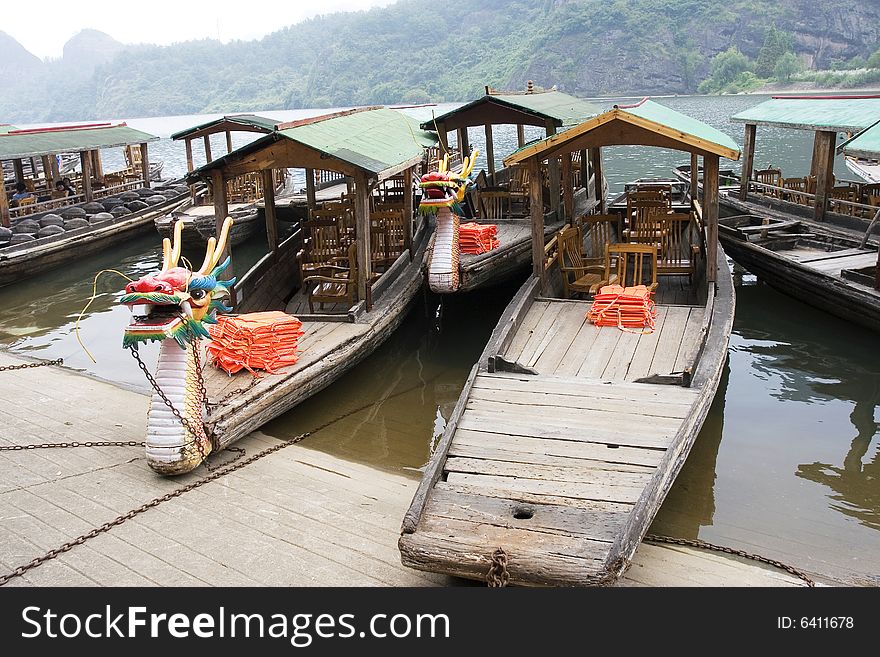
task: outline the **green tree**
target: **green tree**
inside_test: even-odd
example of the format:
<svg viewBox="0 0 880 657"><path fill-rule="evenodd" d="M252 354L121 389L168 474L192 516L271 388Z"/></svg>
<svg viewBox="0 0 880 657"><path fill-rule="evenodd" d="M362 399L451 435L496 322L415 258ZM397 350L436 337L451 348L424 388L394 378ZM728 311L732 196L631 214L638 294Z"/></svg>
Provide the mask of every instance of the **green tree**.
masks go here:
<svg viewBox="0 0 880 657"><path fill-rule="evenodd" d="M802 70L802 66L800 61L794 53L789 52L782 55L774 67L774 76L778 81L785 82L790 81L791 77Z"/></svg>
<svg viewBox="0 0 880 657"><path fill-rule="evenodd" d="M731 46L728 50L718 54L712 61L710 78L700 84L699 90L704 93L708 93L724 91L726 87L732 83L743 73L750 72L751 64L748 58L735 46Z"/></svg>
<svg viewBox="0 0 880 657"><path fill-rule="evenodd" d="M867 63L868 68L880 68L880 48L868 58Z"/></svg>
<svg viewBox="0 0 880 657"><path fill-rule="evenodd" d="M775 25L771 25L756 59L754 71L759 77L772 77L776 64L785 53L792 50L791 40L791 35L785 32L777 30Z"/></svg>

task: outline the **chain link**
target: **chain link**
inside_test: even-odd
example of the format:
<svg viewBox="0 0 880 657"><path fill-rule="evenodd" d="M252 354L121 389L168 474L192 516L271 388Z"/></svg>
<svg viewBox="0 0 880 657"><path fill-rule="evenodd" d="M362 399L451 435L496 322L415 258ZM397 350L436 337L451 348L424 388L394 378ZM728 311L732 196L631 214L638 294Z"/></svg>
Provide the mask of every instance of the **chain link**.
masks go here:
<svg viewBox="0 0 880 657"><path fill-rule="evenodd" d="M0 446L0 451L25 451L39 449L62 448L97 447L146 447L145 441L85 441L83 442L73 441L72 442L50 443L18 445L4 445Z"/></svg>
<svg viewBox="0 0 880 657"><path fill-rule="evenodd" d="M685 539L653 534L647 534L643 540L657 543L678 545L703 549L734 555L776 567L804 581L808 587L815 587L815 582L806 573L779 561L741 550L713 544L697 539Z"/></svg>
<svg viewBox="0 0 880 657"><path fill-rule="evenodd" d="M234 466L227 463L213 471L208 475L196 481L156 498L109 521L71 540L24 565L17 567L10 573L0 576L0 586L4 585L12 579L23 575L32 569L103 533L152 508L202 486L223 476L231 473L269 455L305 439L311 433L304 433L266 449L244 460L239 460L241 456L236 457ZM239 448L233 448L242 452Z"/></svg>
<svg viewBox="0 0 880 657"><path fill-rule="evenodd" d="M14 365L0 366L0 372L15 370L21 370L46 366L59 365L63 365L63 358L59 358L51 361L44 361L22 364Z"/></svg>
<svg viewBox="0 0 880 657"><path fill-rule="evenodd" d="M508 564L508 556L504 549L499 547L493 553L491 559L491 565L486 577L488 587L508 587L510 580L510 576L507 568Z"/></svg>

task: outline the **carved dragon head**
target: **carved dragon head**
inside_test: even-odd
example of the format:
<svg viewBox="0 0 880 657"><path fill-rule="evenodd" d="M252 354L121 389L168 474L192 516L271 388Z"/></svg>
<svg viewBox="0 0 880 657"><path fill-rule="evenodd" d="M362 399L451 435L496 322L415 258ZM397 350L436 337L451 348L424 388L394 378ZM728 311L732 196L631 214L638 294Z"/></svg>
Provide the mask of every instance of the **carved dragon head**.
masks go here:
<svg viewBox="0 0 880 657"><path fill-rule="evenodd" d="M175 223L173 244L167 237L163 241L163 262L161 271L128 283L120 303L128 305L132 313L132 321L125 329L123 343L125 348L149 341L160 341L171 337L183 348L203 337L210 337L206 325L216 323L216 312L229 312L232 308L224 304L223 299L229 296L229 289L236 279L218 280L218 276L229 266L230 258L218 264L227 242L232 219L226 218L218 238L209 238L204 262L197 272L178 265L181 256L183 221Z"/></svg>
<svg viewBox="0 0 880 657"><path fill-rule="evenodd" d="M470 175L473 170L478 151L474 150L471 156L464 158L462 167L459 172L448 171L448 154L444 156L437 172L430 172L421 177L420 186L423 192L419 207L419 211L424 214L432 214L437 212L439 208L451 208L457 214L462 214L460 204L464 199L467 188L472 182Z"/></svg>

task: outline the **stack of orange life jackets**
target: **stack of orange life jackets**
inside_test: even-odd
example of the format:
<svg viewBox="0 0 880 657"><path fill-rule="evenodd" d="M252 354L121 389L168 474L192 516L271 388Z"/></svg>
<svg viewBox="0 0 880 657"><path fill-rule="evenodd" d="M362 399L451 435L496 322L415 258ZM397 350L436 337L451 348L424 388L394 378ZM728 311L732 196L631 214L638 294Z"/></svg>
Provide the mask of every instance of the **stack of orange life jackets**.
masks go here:
<svg viewBox="0 0 880 657"><path fill-rule="evenodd" d="M459 233L460 253L473 254L480 254L485 253L500 246L497 237L497 228L495 224L488 224L482 225L475 222L460 224Z"/></svg>
<svg viewBox="0 0 880 657"><path fill-rule="evenodd" d="M279 311L270 311L232 316L218 316L216 325L211 325L209 329L212 339L207 348L210 357L216 365L233 374L245 368L257 377L256 369L274 373L279 369L296 363L298 359L297 352L299 338L303 335L302 324L297 318Z"/></svg>
<svg viewBox="0 0 880 657"><path fill-rule="evenodd" d="M639 328L648 330L643 332L649 333L653 331L656 315L655 305L646 286L642 285L624 288L618 285L608 285L601 288L598 294L594 296L592 307L586 315L588 320L598 326L615 326L623 330Z"/></svg>

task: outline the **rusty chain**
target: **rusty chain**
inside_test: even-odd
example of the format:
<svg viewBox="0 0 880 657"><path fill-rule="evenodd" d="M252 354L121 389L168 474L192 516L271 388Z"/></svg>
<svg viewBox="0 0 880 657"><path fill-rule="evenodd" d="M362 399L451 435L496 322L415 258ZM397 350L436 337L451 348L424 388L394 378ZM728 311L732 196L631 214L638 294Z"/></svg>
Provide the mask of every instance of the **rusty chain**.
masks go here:
<svg viewBox="0 0 880 657"><path fill-rule="evenodd" d="M0 576L0 586L4 585L12 579L23 575L30 570L101 534L152 508L202 486L223 476L231 473L264 457L301 441L311 434L307 432L268 448L244 460L238 462L232 465L228 463L216 469L208 475L182 487L158 497L107 522L71 540L24 565L16 568L10 573Z"/></svg>
<svg viewBox="0 0 880 657"><path fill-rule="evenodd" d="M63 365L63 357L49 361L42 361L23 364L0 366L0 372L15 370L21 370L46 366L57 365Z"/></svg>
<svg viewBox="0 0 880 657"><path fill-rule="evenodd" d="M698 539L685 539L653 534L647 534L643 540L657 543L678 545L703 549L734 555L776 567L804 581L808 587L815 587L815 582L806 573L779 561L741 550L709 543Z"/></svg>
<svg viewBox="0 0 880 657"><path fill-rule="evenodd" d="M510 580L510 576L507 568L508 562L508 556L504 549L499 547L492 554L490 567L486 577L488 587L508 587Z"/></svg>
<svg viewBox="0 0 880 657"><path fill-rule="evenodd" d="M0 446L0 451L26 451L38 449L61 448L96 447L146 447L145 441L130 441L87 441L81 442L77 441L54 443L31 444L19 445L6 445Z"/></svg>

